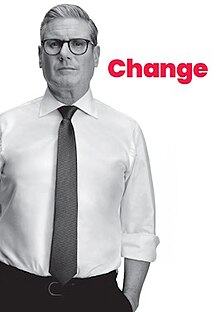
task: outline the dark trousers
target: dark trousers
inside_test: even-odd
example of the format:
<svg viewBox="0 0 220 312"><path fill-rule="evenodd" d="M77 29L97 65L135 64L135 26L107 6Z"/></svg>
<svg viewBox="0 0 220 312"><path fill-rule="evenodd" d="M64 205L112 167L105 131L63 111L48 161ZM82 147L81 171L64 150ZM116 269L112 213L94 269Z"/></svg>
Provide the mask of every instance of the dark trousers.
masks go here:
<svg viewBox="0 0 220 312"><path fill-rule="evenodd" d="M50 312L90 312L132 312L131 304L122 292L118 287L116 279L117 275L116 271L94 277L82 279L80 278L74 278L63 287L51 277L41 277L25 272L4 264L0 263L0 306L2 311L9 312L13 311L20 312L35 311Z"/></svg>

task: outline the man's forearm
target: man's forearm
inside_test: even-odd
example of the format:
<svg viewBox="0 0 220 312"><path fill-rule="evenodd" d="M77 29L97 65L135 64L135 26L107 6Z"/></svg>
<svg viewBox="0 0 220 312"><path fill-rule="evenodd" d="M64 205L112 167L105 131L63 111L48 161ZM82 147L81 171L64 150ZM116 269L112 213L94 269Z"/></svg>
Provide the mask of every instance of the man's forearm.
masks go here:
<svg viewBox="0 0 220 312"><path fill-rule="evenodd" d="M142 287L150 265L150 262L148 262L136 260L125 258L124 265L124 276L123 291L124 293L131 303L134 311L137 309L139 303L139 299Z"/></svg>

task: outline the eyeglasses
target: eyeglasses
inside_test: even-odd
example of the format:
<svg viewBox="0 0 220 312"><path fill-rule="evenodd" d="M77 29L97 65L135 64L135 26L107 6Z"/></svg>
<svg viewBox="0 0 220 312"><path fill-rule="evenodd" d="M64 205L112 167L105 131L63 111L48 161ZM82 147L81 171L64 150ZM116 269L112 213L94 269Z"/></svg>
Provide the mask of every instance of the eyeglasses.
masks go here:
<svg viewBox="0 0 220 312"><path fill-rule="evenodd" d="M88 48L88 45L89 43L95 46L90 40L78 38L74 38L67 41L58 39L48 39L41 41L41 43L43 47L45 52L49 55L55 55L59 54L62 48L64 43L67 42L68 44L69 49L73 54L77 55L81 55L85 54Z"/></svg>

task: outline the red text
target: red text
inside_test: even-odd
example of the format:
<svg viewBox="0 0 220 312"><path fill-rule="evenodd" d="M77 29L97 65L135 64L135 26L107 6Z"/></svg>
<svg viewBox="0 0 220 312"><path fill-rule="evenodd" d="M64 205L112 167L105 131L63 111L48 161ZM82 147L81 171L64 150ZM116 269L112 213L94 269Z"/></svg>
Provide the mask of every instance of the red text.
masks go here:
<svg viewBox="0 0 220 312"><path fill-rule="evenodd" d="M108 70L111 76L116 77L116 78L121 77L125 75L129 78L132 77L136 77L140 78L144 75L148 78L166 78L167 76L173 78L177 77L177 81L182 84L189 84L192 80L193 75L200 78L206 76L208 71L207 65L203 63L198 63L194 65L194 67L192 63L181 63L176 66L172 63L147 63L143 65L139 63L134 63L132 58L130 58L125 62L119 59L116 59L111 61L108 66Z"/></svg>

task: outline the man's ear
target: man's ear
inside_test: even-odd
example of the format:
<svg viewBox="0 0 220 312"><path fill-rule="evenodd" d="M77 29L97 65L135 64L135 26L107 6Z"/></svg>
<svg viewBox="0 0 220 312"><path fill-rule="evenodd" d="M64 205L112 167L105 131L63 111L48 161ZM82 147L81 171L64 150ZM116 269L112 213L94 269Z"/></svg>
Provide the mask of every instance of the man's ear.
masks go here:
<svg viewBox="0 0 220 312"><path fill-rule="evenodd" d="M38 51L39 63L39 67L42 68L42 46L38 46Z"/></svg>
<svg viewBox="0 0 220 312"><path fill-rule="evenodd" d="M98 46L95 46L93 51L94 63L95 67L97 67L99 62L100 52L100 46L96 45Z"/></svg>

